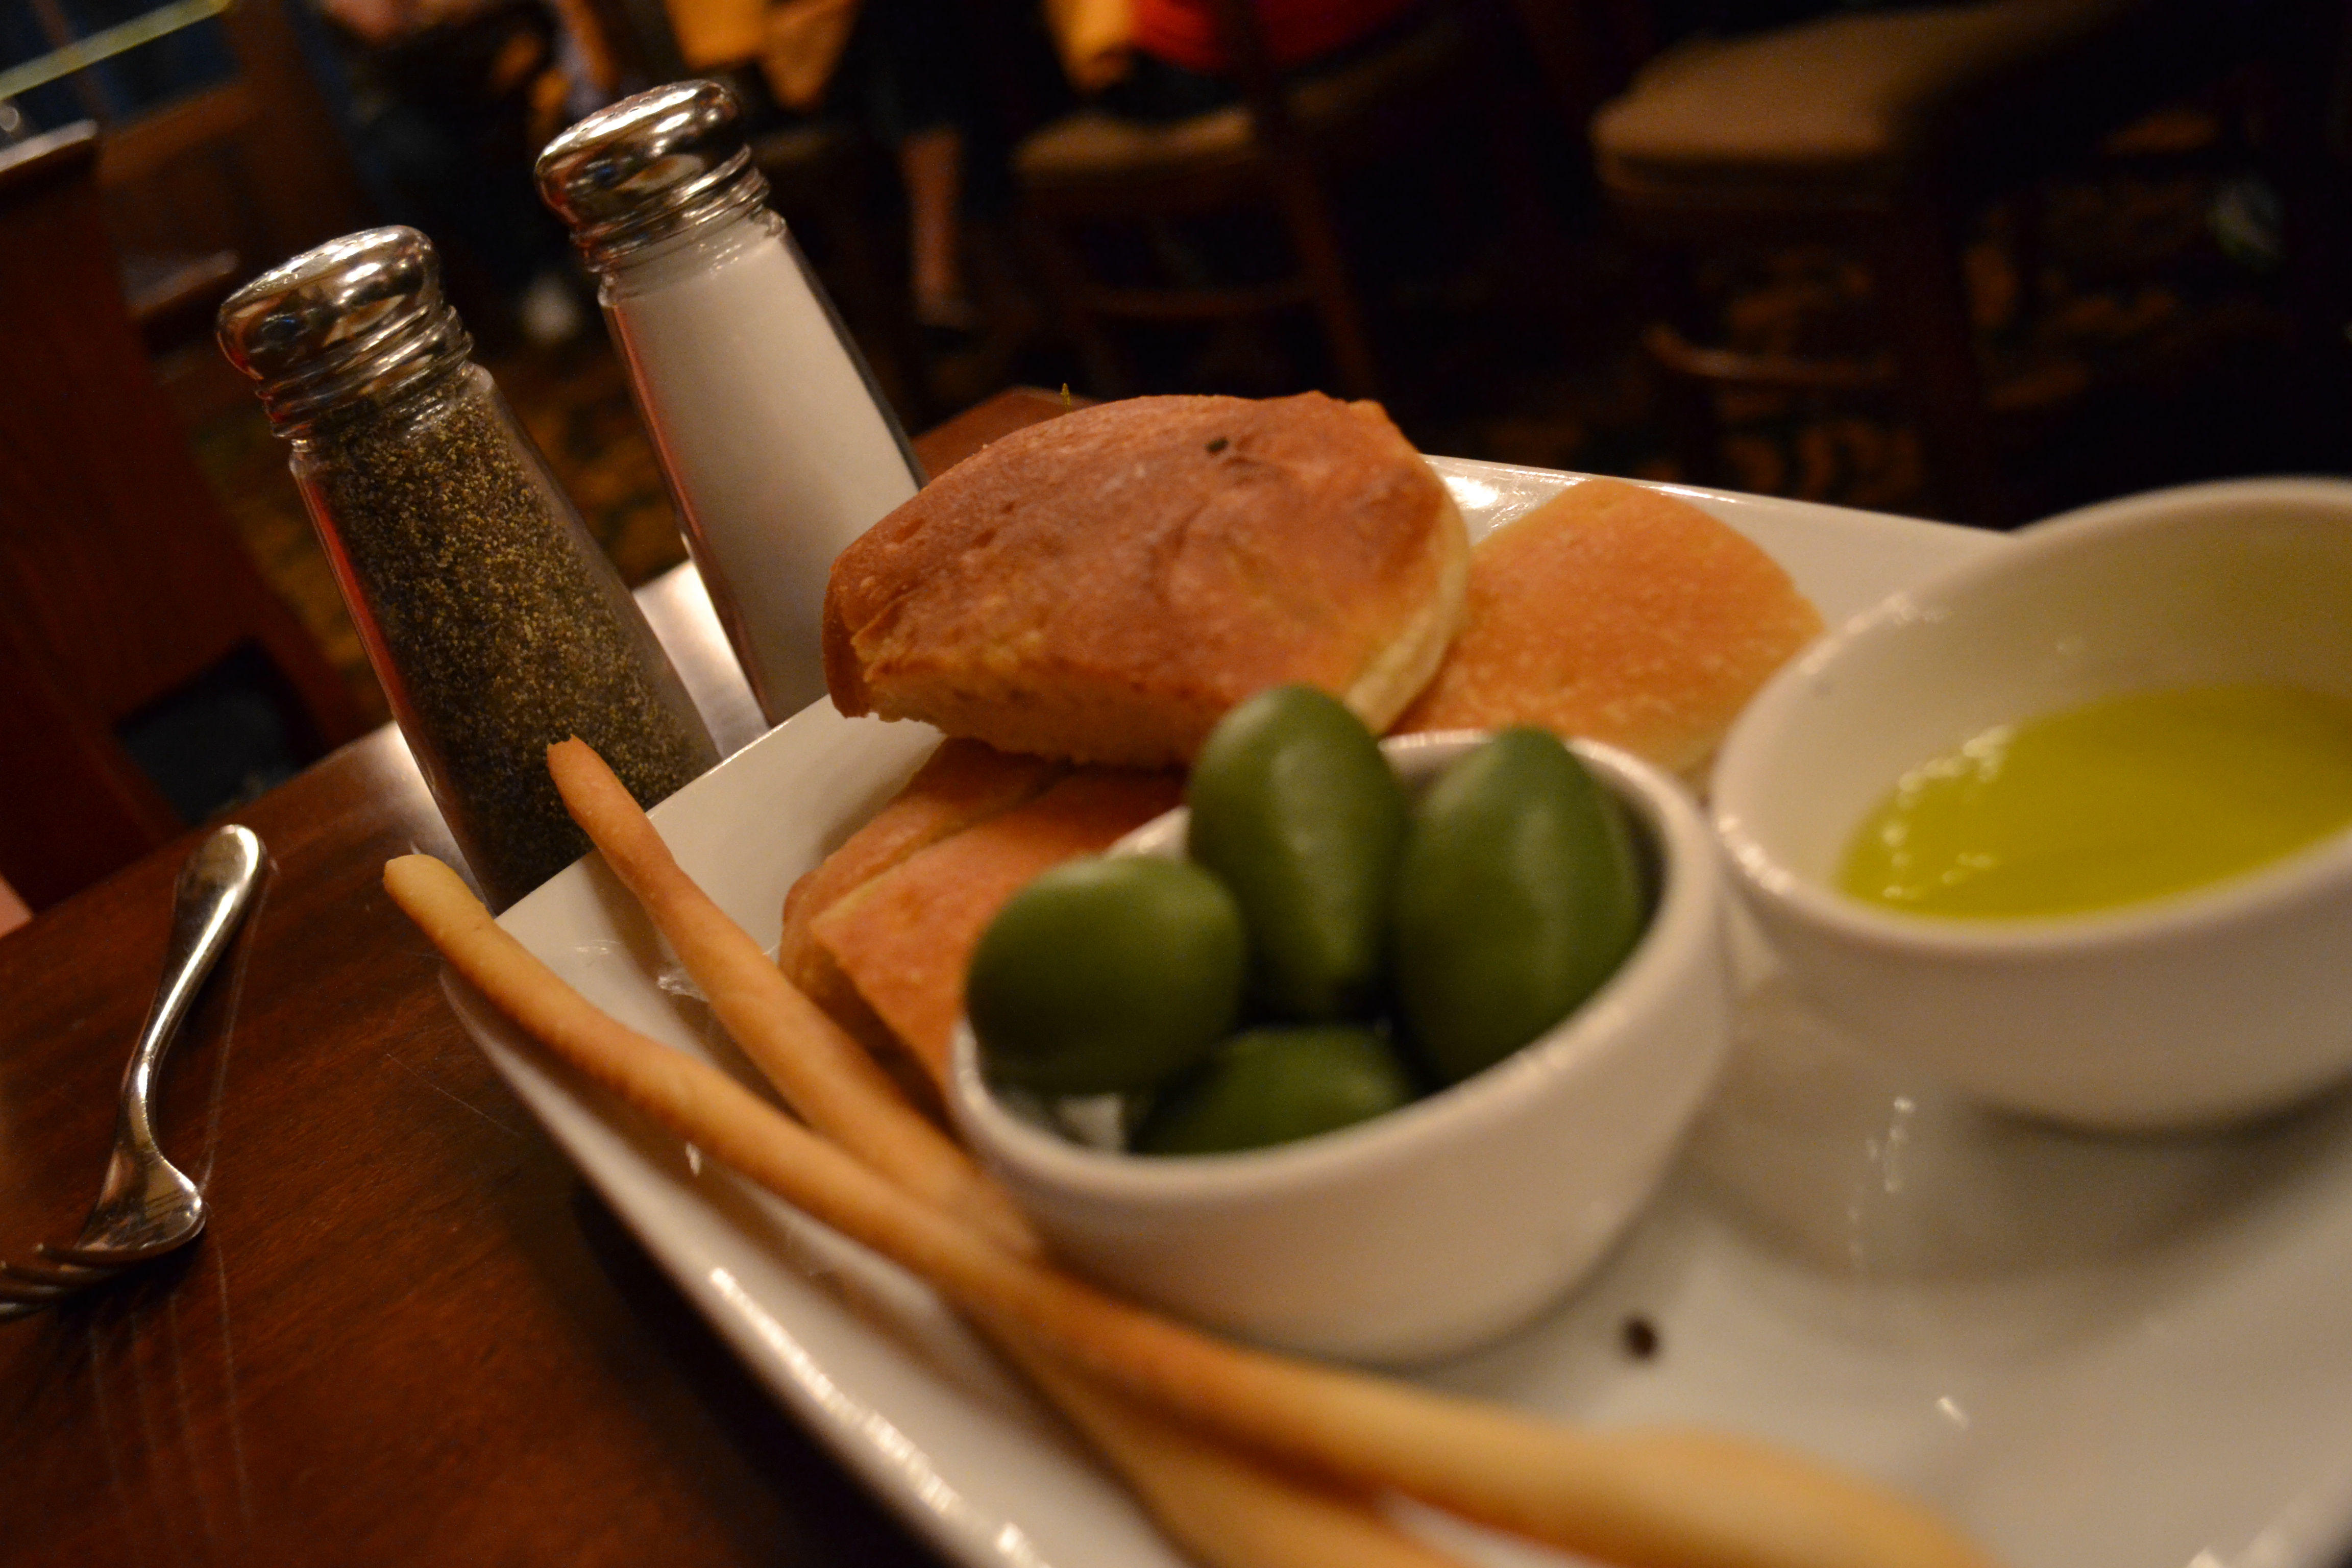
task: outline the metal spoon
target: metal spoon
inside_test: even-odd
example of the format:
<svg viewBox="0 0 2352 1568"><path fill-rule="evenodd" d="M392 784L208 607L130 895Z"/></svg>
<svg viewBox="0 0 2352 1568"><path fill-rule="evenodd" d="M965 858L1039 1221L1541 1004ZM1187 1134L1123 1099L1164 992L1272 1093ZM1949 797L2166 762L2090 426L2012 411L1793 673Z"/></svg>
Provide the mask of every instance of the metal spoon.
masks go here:
<svg viewBox="0 0 2352 1568"><path fill-rule="evenodd" d="M178 878L170 943L160 984L123 1077L114 1146L99 1197L74 1245L35 1248L49 1264L0 1264L0 1317L106 1279L124 1267L159 1256L191 1241L203 1229L207 1211L196 1184L165 1158L153 1139L151 1100L162 1058L260 884L265 854L260 840L248 828L231 825L215 831L196 849Z"/></svg>

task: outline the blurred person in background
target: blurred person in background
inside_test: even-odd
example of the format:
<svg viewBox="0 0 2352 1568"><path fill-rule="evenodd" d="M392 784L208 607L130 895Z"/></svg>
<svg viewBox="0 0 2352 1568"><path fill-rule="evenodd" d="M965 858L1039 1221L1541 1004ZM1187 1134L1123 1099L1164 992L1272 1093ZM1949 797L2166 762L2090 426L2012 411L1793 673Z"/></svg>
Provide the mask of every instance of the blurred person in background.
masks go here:
<svg viewBox="0 0 2352 1568"><path fill-rule="evenodd" d="M680 54L691 68L726 75L745 102L754 130L779 120L830 113L855 122L892 152L907 196L911 304L917 324L938 334L969 334L980 324L966 269L965 221L997 211L1003 200L1003 153L988 113L965 9L959 0L667 0Z"/></svg>
<svg viewBox="0 0 2352 1568"><path fill-rule="evenodd" d="M327 23L328 70L359 162L389 216L426 232L451 264L455 287L472 279L494 295L500 316L535 344L553 344L576 335L586 321L580 283L562 226L539 201L531 179L536 152L557 132L608 98L616 79L609 52L580 0L562 0L553 8L539 0L312 0Z"/></svg>
<svg viewBox="0 0 2352 1568"><path fill-rule="evenodd" d="M929 329L969 332L977 320L966 270L965 219L999 211L1010 196L1003 127L988 115L971 11L957 0L667 0L682 56L696 69L723 70L750 62L774 104L793 114L836 108L858 119L894 151L908 199L912 303L918 322ZM1017 36L987 39L997 59L1055 57L1066 91L1120 116L1154 122L1188 118L1240 100L1208 0L1043 0L1038 12L1008 11L1000 21ZM1257 0L1276 68L1343 63L1385 44L1415 19L1425 0Z"/></svg>
<svg viewBox="0 0 2352 1568"><path fill-rule="evenodd" d="M1189 118L1240 101L1240 89L1210 0L1065 0L1074 10L1084 5L1110 13L1124 8L1128 22L1124 47L1110 45L1110 17L1094 23L1087 52L1064 55L1075 83L1100 107L1126 118L1154 123ZM1330 69L1382 48L1420 21L1426 0L1257 0L1255 8L1265 37L1271 67L1280 72Z"/></svg>
<svg viewBox="0 0 2352 1568"><path fill-rule="evenodd" d="M1654 0L1649 17L1658 44L1665 45L1693 35L1731 37L1764 31L1844 13L1908 9L1948 4L1952 0Z"/></svg>

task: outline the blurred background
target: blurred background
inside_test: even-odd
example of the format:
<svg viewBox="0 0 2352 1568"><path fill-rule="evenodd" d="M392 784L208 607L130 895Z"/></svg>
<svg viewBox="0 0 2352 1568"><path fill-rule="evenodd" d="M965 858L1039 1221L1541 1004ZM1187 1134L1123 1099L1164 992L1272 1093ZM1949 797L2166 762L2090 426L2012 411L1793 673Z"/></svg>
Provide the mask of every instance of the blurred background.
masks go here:
<svg viewBox="0 0 2352 1568"><path fill-rule="evenodd" d="M2240 473L2352 471L2351 39L2345 0L1987 0L1954 5L1758 0L0 0L0 292L54 319L95 281L129 312L146 382L170 417L134 438L183 445L244 552L337 672L360 722L386 712L260 408L211 341L213 310L244 279L336 233L395 220L430 234L486 361L628 581L639 583L683 558L667 499L588 285L529 182L535 150L578 116L639 88L695 74L727 79L745 103L774 196L908 429L921 430L1002 388L1374 395L1427 452L1698 483L1999 527L2152 486ZM280 778L341 730L266 735L226 766L211 757L244 700L234 668L102 718L189 821ZM105 253L77 257L30 227L19 168L86 121ZM68 414L56 394L62 341L0 331L0 453ZM56 529L58 498L0 473L12 530Z"/></svg>

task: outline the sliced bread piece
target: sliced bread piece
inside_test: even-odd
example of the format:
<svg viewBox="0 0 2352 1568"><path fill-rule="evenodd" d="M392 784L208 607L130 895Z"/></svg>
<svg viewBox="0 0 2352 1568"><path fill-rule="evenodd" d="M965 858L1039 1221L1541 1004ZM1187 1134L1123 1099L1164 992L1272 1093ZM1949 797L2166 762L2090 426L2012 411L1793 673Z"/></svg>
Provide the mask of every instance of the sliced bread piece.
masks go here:
<svg viewBox="0 0 2352 1568"><path fill-rule="evenodd" d="M930 844L840 899L810 921L809 931L871 1008L934 1079L944 1081L954 1023L962 1012L965 974L982 931L1006 900L1041 872L1061 862L1107 848L1120 837L1180 803L1182 782L1176 774L1084 768L1063 778L1035 798Z"/></svg>

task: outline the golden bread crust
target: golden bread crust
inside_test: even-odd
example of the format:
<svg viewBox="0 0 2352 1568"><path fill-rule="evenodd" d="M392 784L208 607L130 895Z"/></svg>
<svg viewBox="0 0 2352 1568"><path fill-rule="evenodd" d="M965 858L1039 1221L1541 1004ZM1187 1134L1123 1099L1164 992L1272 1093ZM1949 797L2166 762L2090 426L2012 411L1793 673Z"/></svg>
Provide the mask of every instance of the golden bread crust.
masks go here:
<svg viewBox="0 0 2352 1568"><path fill-rule="evenodd" d="M868 1048L883 1054L893 1038L809 929L812 921L842 899L927 847L1037 796L1066 771L1063 765L1039 758L1005 755L975 742L950 739L932 753L897 795L821 863L795 881L784 900L777 962L787 978Z"/></svg>
<svg viewBox="0 0 2352 1568"><path fill-rule="evenodd" d="M965 975L980 937L1003 904L1041 872L1063 861L1106 849L1122 836L1181 803L1182 781L1179 775L1089 768L1069 773L1037 796L923 847L841 898L810 921L810 933L866 1003L938 1082L944 1082L954 1024L962 1014Z"/></svg>
<svg viewBox="0 0 2352 1568"><path fill-rule="evenodd" d="M1777 563L1751 541L1692 505L1655 490L1605 479L1587 479L1486 537L1473 552L1465 624L1437 675L1395 726L1400 731L1531 724L1623 747L1671 771L1688 773L1706 761L1726 729L1765 679L1822 630L1821 617Z"/></svg>
<svg viewBox="0 0 2352 1568"><path fill-rule="evenodd" d="M1009 751L1149 768L1186 763L1223 712L1265 686L1306 680L1352 701L1380 729L1418 689L1459 621L1467 545L1446 490L1377 405L1308 395L1260 402L1223 397L1152 397L1099 405L1012 434L951 469L846 549L834 565L825 603L824 649L829 689L844 713L919 719Z"/></svg>

